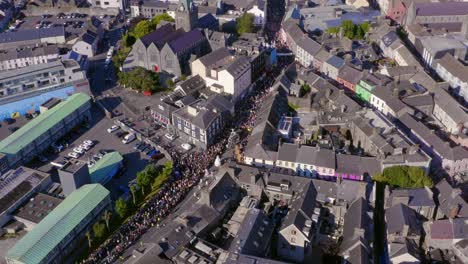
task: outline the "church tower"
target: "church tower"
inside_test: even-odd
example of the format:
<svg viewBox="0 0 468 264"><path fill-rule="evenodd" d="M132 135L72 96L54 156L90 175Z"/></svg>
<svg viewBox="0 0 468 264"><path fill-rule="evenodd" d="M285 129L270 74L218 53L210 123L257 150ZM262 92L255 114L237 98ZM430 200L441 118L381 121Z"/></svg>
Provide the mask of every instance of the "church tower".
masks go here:
<svg viewBox="0 0 468 264"><path fill-rule="evenodd" d="M194 5L192 0L179 0L179 2L176 11L176 27L177 29L181 28L188 32L197 27L198 21L198 8Z"/></svg>

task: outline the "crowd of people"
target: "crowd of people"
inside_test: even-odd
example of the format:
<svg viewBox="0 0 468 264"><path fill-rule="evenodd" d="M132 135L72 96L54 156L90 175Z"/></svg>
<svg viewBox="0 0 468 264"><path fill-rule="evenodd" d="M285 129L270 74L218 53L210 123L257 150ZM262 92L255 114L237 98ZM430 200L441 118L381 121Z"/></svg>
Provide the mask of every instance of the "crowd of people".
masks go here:
<svg viewBox="0 0 468 264"><path fill-rule="evenodd" d="M111 263L117 260L127 248L136 243L141 236L151 228L158 225L164 217L168 215L176 206L179 202L183 200L192 187L198 183L212 165L217 156L225 152L231 128L249 131L255 123L256 117L256 112L261 106L263 99L270 94L270 88L274 81L274 77L278 75L278 69L267 74L265 78L258 82L254 90L237 107L238 111L231 124L220 134L216 144L213 145L203 152L193 152L182 156L175 152L170 152L173 163L174 171L181 172L174 174L155 196L154 196L130 218L128 222L124 224L109 238L98 248L80 263ZM241 140L246 140L246 136L243 136Z"/></svg>

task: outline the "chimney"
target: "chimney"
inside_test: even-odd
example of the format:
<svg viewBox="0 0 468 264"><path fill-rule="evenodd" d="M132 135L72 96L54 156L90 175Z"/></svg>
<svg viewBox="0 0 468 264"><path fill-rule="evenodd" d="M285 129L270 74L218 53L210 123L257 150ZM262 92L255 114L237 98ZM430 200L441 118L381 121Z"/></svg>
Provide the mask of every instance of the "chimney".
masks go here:
<svg viewBox="0 0 468 264"><path fill-rule="evenodd" d="M250 176L250 184L255 184L256 180L256 175L252 173Z"/></svg>

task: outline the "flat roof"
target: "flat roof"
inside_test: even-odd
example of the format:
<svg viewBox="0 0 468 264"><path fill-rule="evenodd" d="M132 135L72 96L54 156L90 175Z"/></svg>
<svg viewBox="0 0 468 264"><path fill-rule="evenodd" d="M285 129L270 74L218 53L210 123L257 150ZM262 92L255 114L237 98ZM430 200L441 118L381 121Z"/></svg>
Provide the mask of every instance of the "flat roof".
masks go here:
<svg viewBox="0 0 468 264"><path fill-rule="evenodd" d="M119 152L110 152L103 156L100 160L96 162L96 164L89 169L92 184L93 183L99 183L104 184L113 177L116 171L116 167L120 166L121 162L123 161L123 157L121 156Z"/></svg>
<svg viewBox="0 0 468 264"><path fill-rule="evenodd" d="M8 251L6 257L23 263L41 263L59 244L65 238L95 209L97 205L109 196L109 191L100 184L87 184L74 191L39 223L34 229L25 235L22 239L17 242L13 248Z"/></svg>
<svg viewBox="0 0 468 264"><path fill-rule="evenodd" d="M20 167L16 169L8 171L0 177L0 212L7 210L11 206L18 200L37 186L46 178L47 178L48 174L44 173L24 167Z"/></svg>
<svg viewBox="0 0 468 264"><path fill-rule="evenodd" d="M62 201L61 199L42 193L38 193L33 197L21 207L14 213L18 217L30 221L37 224L42 220L58 206Z"/></svg>
<svg viewBox="0 0 468 264"><path fill-rule="evenodd" d="M29 145L31 143L69 115L81 107L91 99L88 95L82 93L78 93L71 96L65 101L60 103L56 106L35 118L8 137L0 142L0 152L3 153L13 155L17 154L23 147Z"/></svg>

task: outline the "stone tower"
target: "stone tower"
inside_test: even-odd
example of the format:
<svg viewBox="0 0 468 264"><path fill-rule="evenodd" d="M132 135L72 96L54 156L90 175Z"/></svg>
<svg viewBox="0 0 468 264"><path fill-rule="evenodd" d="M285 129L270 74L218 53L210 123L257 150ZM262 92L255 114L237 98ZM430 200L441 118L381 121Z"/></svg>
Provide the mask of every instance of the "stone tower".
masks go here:
<svg viewBox="0 0 468 264"><path fill-rule="evenodd" d="M176 12L176 27L177 29L181 28L188 32L197 27L198 21L198 8L194 5L192 0L179 0L178 6Z"/></svg>

